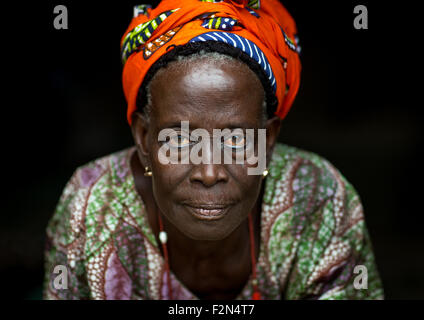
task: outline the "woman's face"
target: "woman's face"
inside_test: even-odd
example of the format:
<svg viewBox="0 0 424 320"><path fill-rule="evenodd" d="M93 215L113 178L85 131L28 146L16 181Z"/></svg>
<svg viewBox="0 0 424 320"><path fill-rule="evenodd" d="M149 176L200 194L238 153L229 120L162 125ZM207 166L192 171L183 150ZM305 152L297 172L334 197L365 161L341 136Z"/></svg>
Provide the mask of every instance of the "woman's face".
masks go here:
<svg viewBox="0 0 424 320"><path fill-rule="evenodd" d="M279 121L275 118L264 123L262 115L262 103L264 95L261 83L255 74L245 65L239 62L219 63L202 58L188 64L174 63L158 73L152 82L150 87L152 98L152 111L147 123L138 113L133 119L133 133L142 165L151 167L152 173L152 189L155 201L162 214L181 232L194 240L220 240L225 238L245 220L257 201L260 192L262 179L261 175L248 175L247 167L257 167L246 162L242 164L225 164L222 159L220 164L192 164L162 164L159 158L160 149L165 144L180 151L184 148L193 149L193 144L181 130L181 121L189 121L190 131L200 128L205 129L212 138L213 129L252 129L267 128L266 150L268 163L279 128ZM233 152L244 144L245 140L234 138L224 139L224 148L230 147ZM174 136L165 141L158 141L159 132L164 129L175 129ZM255 146L257 149L258 139L255 135Z"/></svg>

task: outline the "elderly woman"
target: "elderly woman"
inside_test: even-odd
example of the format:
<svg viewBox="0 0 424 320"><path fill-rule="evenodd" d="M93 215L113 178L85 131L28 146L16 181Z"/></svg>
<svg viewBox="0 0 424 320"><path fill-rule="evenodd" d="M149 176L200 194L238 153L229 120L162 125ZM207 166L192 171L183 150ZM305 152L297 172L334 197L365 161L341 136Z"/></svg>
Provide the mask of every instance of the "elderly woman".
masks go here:
<svg viewBox="0 0 424 320"><path fill-rule="evenodd" d="M382 299L383 293L363 215L360 199L352 186L329 162L317 155L276 142L282 120L290 108L298 90L300 78L299 50L294 20L277 0L245 1L167 0L154 9L144 5L135 7L135 16L121 42L124 89L128 104L127 115L136 146L99 159L78 168L66 186L47 229L45 299Z"/></svg>

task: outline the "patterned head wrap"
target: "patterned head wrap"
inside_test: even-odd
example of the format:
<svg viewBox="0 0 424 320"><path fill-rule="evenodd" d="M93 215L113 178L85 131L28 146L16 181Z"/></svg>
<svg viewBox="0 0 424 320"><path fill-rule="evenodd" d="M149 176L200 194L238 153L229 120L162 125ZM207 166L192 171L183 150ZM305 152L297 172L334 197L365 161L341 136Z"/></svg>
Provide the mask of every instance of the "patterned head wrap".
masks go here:
<svg viewBox="0 0 424 320"><path fill-rule="evenodd" d="M184 45L190 42L216 41L225 43L239 49L248 55L260 65L268 78L270 86L278 100L278 104L275 114L283 119L291 107L299 87L301 66L299 56L300 49L298 45L296 25L293 19L284 7L276 0L233 0L163 0L154 10L148 5L141 5L134 7L134 17L131 22L121 41L121 55L124 66L122 76L124 93L128 104L127 119L131 125L131 117L136 108L136 101L139 89L150 67L163 55L176 46Z"/></svg>

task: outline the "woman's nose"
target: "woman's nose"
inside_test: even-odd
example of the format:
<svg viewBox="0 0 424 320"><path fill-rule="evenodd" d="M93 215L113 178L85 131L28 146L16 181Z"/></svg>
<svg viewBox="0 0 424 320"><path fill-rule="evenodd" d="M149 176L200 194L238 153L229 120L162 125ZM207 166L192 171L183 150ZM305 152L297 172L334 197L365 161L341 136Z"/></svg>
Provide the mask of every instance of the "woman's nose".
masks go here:
<svg viewBox="0 0 424 320"><path fill-rule="evenodd" d="M210 187L220 182L228 182L228 175L223 165L221 164L204 164L199 164L194 166L191 173L190 180L192 182L198 182L202 183L205 187Z"/></svg>
<svg viewBox="0 0 424 320"><path fill-rule="evenodd" d="M213 141L205 140L199 153L197 154L199 157L198 159L194 159L193 168L191 172L190 181L193 182L198 182L202 183L205 187L210 187L220 182L224 182L228 181L228 174L223 164L221 164L220 158L221 154L221 150L215 146Z"/></svg>

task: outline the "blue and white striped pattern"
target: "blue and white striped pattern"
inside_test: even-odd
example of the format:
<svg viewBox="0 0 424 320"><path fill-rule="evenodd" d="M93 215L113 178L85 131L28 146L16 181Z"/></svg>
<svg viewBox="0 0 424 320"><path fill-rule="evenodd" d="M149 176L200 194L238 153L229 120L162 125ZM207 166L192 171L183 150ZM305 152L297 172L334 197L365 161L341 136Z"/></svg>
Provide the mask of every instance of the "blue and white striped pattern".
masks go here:
<svg viewBox="0 0 424 320"><path fill-rule="evenodd" d="M246 7L246 8L250 14L251 14L257 18L260 18L259 14L254 11L253 9Z"/></svg>
<svg viewBox="0 0 424 320"><path fill-rule="evenodd" d="M251 41L238 35L230 33L217 31L218 32L210 32L199 35L190 40L190 42L209 41L217 41L226 43L231 45L241 50L247 54L253 59L262 67L270 82L273 89L274 93L276 92L276 80L269 63L267 59L260 48Z"/></svg>

